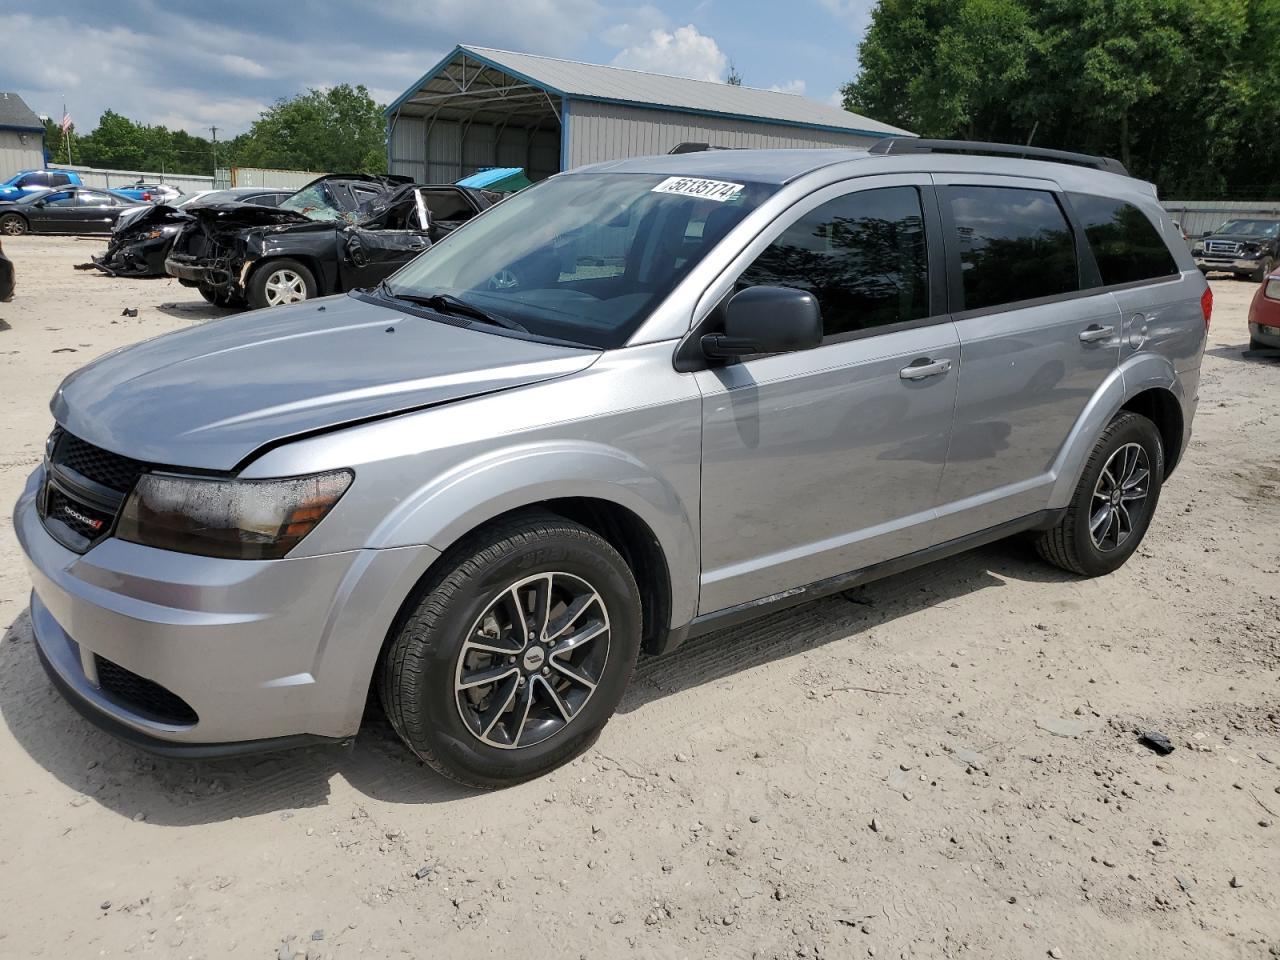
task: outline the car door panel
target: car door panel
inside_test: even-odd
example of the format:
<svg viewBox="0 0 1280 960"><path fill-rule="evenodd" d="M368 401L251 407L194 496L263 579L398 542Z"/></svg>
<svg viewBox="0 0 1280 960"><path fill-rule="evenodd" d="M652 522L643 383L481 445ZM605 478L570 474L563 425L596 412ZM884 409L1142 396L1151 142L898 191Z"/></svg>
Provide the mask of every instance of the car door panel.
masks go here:
<svg viewBox="0 0 1280 960"><path fill-rule="evenodd" d="M1112 294L1102 294L956 321L963 353L951 446L941 488L938 539L951 539L1044 510L1055 478L1051 469L1074 424L1105 379L1116 368L1121 314ZM1081 341L1081 334L1096 332L1106 333L1102 339Z"/></svg>
<svg viewBox="0 0 1280 960"><path fill-rule="evenodd" d="M703 520L701 614L754 600L918 550L930 544L938 486L946 456L960 347L953 323L943 323L820 347L815 350L758 359L695 374L704 399ZM919 359L951 361L952 370L921 380L903 380L903 371Z"/></svg>
<svg viewBox="0 0 1280 960"><path fill-rule="evenodd" d="M1054 482L1053 466L1079 417L1118 363L1122 315L1112 293L1078 289L1089 283L1083 241L1055 183L1027 178L936 175L945 231L956 230L947 210L949 185L966 191L1003 190L1012 211L1027 197L1057 210L1066 244L1075 245L1073 286L1048 296L969 310L956 248L948 255L953 277L952 295L962 355L951 444L941 485L936 536L942 542L1046 510ZM1001 226L991 227L992 242L1009 244L999 255L1029 271L1020 277L997 279L1009 283L1012 297L1022 284L1048 283L1063 264L1039 245L1045 234L1023 219L1029 238L1000 235ZM983 217L999 220L993 209L976 213L978 224ZM1030 218L1029 204L1023 204L1023 218Z"/></svg>
<svg viewBox="0 0 1280 960"><path fill-rule="evenodd" d="M81 223L78 201L74 192L65 191L46 196L42 200L28 205L27 215L33 232L58 233L73 233L78 231Z"/></svg>
<svg viewBox="0 0 1280 960"><path fill-rule="evenodd" d="M351 227L341 233L344 285L348 289L374 286L430 247L430 239L420 230L380 230Z"/></svg>
<svg viewBox="0 0 1280 960"><path fill-rule="evenodd" d="M110 197L96 192L83 192L78 195L78 202L76 214L77 229L90 233L109 233L121 209Z"/></svg>
<svg viewBox="0 0 1280 960"><path fill-rule="evenodd" d="M752 358L694 373L704 397L701 614L768 597L929 546L939 483L947 452L960 352L958 336L946 312L936 212L927 178L896 175L834 185L805 198L746 248L728 272L738 286L756 283L801 287L816 297L823 312L824 344L812 350Z"/></svg>

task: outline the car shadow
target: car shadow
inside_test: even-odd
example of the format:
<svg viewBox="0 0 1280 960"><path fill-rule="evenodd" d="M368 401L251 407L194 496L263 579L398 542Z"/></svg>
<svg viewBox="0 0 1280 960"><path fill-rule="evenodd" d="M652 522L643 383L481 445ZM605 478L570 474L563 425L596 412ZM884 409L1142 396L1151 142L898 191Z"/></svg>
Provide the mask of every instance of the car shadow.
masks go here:
<svg viewBox="0 0 1280 960"><path fill-rule="evenodd" d="M288 817L296 810L328 805L335 776L363 795L381 802L411 804L456 802L476 794L432 772L403 746L376 706L367 708L361 731L351 747L314 747L271 755L195 762L160 759L119 741L88 723L63 700L45 675L35 652L29 614L26 610L6 630L0 644L0 714L12 736L34 761L77 794L72 803L94 802L126 818L142 814L150 825L183 826L275 813ZM1061 582L1075 579L1035 559L1024 540L1015 538L741 625L692 640L668 656L643 658L614 723L629 723L625 716L660 698L879 628L904 616L980 590L1001 588L1007 581Z"/></svg>
<svg viewBox="0 0 1280 960"><path fill-rule="evenodd" d="M1247 342L1237 346L1221 346L1206 350L1204 355L1227 360L1252 364L1275 363L1280 360L1280 350L1263 349L1259 350L1252 350Z"/></svg>
<svg viewBox="0 0 1280 960"><path fill-rule="evenodd" d="M205 320L216 319L244 312L242 308L224 308L212 305L201 299L191 301L161 303L154 308L165 315L185 320Z"/></svg>

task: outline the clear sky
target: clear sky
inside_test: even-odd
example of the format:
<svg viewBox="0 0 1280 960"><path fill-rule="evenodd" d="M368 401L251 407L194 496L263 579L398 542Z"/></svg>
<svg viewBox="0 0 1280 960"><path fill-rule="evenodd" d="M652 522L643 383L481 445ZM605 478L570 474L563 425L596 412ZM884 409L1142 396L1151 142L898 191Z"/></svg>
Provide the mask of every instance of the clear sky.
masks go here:
<svg viewBox="0 0 1280 960"><path fill-rule="evenodd" d="M244 131L266 105L310 87L364 83L381 103L391 101L459 42L709 79L723 79L731 60L748 86L779 89L835 103L840 85L855 74L857 45L874 0L704 0L695 4L662 1L638 6L607 0L354 0L347 2L244 0L205 2L134 0L60 0L56 3L0 0L0 34L7 38L0 61L0 90L17 91L35 112L60 119L64 102L80 130L90 130L107 107L141 122L160 123L207 136L210 125L218 126L220 140Z"/></svg>

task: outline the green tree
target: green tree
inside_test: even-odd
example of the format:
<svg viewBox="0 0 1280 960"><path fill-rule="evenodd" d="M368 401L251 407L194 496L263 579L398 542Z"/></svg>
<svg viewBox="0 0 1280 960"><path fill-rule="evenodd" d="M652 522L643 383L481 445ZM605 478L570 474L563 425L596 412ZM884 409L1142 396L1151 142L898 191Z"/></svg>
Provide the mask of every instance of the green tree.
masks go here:
<svg viewBox="0 0 1280 960"><path fill-rule="evenodd" d="M278 101L261 115L246 134L233 140L228 146L227 157L239 165L326 171L359 172L385 172L385 121L381 106L374 101L365 87L343 84L326 90L313 89L292 98Z"/></svg>
<svg viewBox="0 0 1280 960"><path fill-rule="evenodd" d="M1280 184L1276 161L1280 155L1280 119L1271 93L1280 81L1280 0L880 0L859 50L860 72L844 89L844 106L925 135L1035 144L1118 156L1136 175L1154 179L1165 194L1249 189L1263 195Z"/></svg>

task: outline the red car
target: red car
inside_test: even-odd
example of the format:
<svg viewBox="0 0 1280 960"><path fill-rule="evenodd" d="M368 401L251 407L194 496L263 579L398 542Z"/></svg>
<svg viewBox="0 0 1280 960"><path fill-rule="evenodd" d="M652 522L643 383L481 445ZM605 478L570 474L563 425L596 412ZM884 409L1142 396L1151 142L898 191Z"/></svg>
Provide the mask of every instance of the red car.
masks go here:
<svg viewBox="0 0 1280 960"><path fill-rule="evenodd" d="M1259 286L1251 303L1248 317L1250 336L1250 345L1252 349L1280 350L1280 270L1273 270Z"/></svg>

